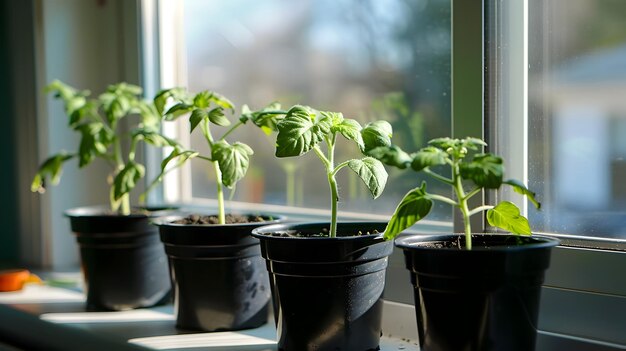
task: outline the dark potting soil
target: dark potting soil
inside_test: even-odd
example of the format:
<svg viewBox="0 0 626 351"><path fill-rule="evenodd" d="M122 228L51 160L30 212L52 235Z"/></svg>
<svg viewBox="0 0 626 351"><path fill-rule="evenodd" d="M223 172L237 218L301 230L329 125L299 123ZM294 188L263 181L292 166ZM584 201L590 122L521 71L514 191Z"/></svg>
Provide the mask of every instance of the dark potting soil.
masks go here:
<svg viewBox="0 0 626 351"><path fill-rule="evenodd" d="M319 233L305 233L298 231L286 231L270 233L267 234L268 236L279 237L329 237L329 228L325 228ZM362 236L376 234L381 234L377 229L372 231L367 231L365 232L359 231L355 234L356 233L337 233L337 237L343 237Z"/></svg>
<svg viewBox="0 0 626 351"><path fill-rule="evenodd" d="M514 246L523 245L526 243L530 243L532 239L528 236L517 236L513 238L515 240L499 241L492 241L486 242L482 240L481 235L472 235L472 246L475 248L483 248L487 249L496 247L507 246ZM439 249L443 248L448 249L466 249L465 236L459 236L455 241L443 241L423 242L418 246L429 248L435 248Z"/></svg>
<svg viewBox="0 0 626 351"><path fill-rule="evenodd" d="M199 225L206 224L219 224L219 217L214 215L209 216L193 214L186 217L172 222L172 223L177 224L194 224ZM227 214L225 217L226 224L251 223L265 222L267 219L260 216L251 216L237 215Z"/></svg>

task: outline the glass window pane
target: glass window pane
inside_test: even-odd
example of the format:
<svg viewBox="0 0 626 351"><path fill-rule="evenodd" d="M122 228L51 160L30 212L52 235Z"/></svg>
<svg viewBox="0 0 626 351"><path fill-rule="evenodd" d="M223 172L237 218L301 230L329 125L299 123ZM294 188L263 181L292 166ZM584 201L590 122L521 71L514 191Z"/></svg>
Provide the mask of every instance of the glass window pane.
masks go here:
<svg viewBox="0 0 626 351"><path fill-rule="evenodd" d="M529 211L530 218L539 231L579 235L626 238L626 2L621 0L530 0L529 5L529 82L529 156L528 165L530 186L540 192L544 206L541 212Z"/></svg>
<svg viewBox="0 0 626 351"><path fill-rule="evenodd" d="M297 1L275 0L262 1L240 0L184 0L184 24L188 86L191 91L214 90L228 96L239 107L244 103L256 110L277 99L286 107L298 103L329 111L337 111L364 124L375 119L386 119L393 124L395 142L408 151L418 150L429 138L450 135L450 0L400 0L309 0ZM301 159L278 159L273 156L273 140L251 125L232 135L234 140L242 139L256 150L248 176L238 184L234 199L247 202L258 202L328 209L330 199L327 182L320 162L312 152ZM346 168L339 173L340 211L375 212L379 214L391 214L399 200L408 190L419 184L414 173L391 170L386 192L377 201L372 201L367 190L358 177ZM195 198L214 198L213 172L202 162L192 162L192 193ZM355 156L355 146L342 140L336 153L339 161ZM429 219L450 220L450 207L440 206ZM192 136L192 148L207 151L200 133Z"/></svg>

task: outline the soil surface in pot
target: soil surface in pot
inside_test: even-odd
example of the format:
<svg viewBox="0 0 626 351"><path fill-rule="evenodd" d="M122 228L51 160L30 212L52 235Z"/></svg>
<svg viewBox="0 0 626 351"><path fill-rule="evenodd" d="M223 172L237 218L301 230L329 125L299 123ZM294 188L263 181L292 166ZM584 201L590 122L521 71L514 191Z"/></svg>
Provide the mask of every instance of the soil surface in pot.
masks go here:
<svg viewBox="0 0 626 351"><path fill-rule="evenodd" d="M281 231L269 233L265 234L273 237L303 237L301 238L308 237L329 237L329 228L323 228L321 232L317 233L309 233L298 231ZM359 231L356 233L351 232L349 233L337 233L337 237L347 237L371 235L376 234L381 234L377 229L372 231Z"/></svg>
<svg viewBox="0 0 626 351"><path fill-rule="evenodd" d="M188 216L177 220L171 223L178 224L196 225L209 224L219 224L219 217L214 215L210 216L194 214ZM265 222L267 219L260 216L237 215L227 214L225 217L226 224L251 223Z"/></svg>
<svg viewBox="0 0 626 351"><path fill-rule="evenodd" d="M486 249L498 247L503 247L518 246L526 244L534 243L534 242L531 236L520 236L510 237L506 240L497 241L493 240L485 240L485 238L480 235L472 235L472 244L474 248L482 248ZM439 249L443 248L448 249L456 249L465 250L466 246L465 237L461 235L454 241L441 241L423 242L416 246L428 248L435 248Z"/></svg>

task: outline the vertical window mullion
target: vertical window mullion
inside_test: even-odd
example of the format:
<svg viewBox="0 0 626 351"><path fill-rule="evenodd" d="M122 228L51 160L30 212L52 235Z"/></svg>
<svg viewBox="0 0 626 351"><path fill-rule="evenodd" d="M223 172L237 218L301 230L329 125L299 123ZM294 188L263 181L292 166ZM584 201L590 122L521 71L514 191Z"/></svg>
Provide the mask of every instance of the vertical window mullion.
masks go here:
<svg viewBox="0 0 626 351"><path fill-rule="evenodd" d="M451 0L452 12L451 30L452 42L451 59L452 65L451 80L452 102L451 114L452 118L452 136L459 138L470 136L480 138L484 137L484 51L483 0ZM463 232L463 225L459 214L455 210L454 219L454 228L456 232ZM484 218L480 216L473 216L472 221L472 228L484 229ZM470 206L480 206L484 201L484 195L475 197L470 200Z"/></svg>

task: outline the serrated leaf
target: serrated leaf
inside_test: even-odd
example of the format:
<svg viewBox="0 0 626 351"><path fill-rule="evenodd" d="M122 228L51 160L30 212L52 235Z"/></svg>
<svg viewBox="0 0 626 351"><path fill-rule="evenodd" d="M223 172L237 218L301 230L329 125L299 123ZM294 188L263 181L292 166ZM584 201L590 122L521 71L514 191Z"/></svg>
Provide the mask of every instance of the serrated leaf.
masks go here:
<svg viewBox="0 0 626 351"><path fill-rule="evenodd" d="M390 240L394 238L403 231L428 215L432 207L433 203L426 193L426 186L424 182L421 187L413 189L406 194L396 209L387 226L384 233L384 237L386 240Z"/></svg>
<svg viewBox="0 0 626 351"><path fill-rule="evenodd" d="M132 161L127 163L123 169L115 176L113 184L113 200L119 200L123 196L131 192L134 188L139 180L145 175L145 170L144 166Z"/></svg>
<svg viewBox="0 0 626 351"><path fill-rule="evenodd" d="M518 207L512 203L507 201L505 201L500 203L492 209L487 212L487 219L490 225L503 229L514 234L531 235L531 229L527 218L521 215Z"/></svg>
<svg viewBox="0 0 626 351"><path fill-rule="evenodd" d="M178 142L163 135L157 132L152 131L143 129L137 129L132 132L132 138L141 138L147 143L156 147L173 146L178 146Z"/></svg>
<svg viewBox="0 0 626 351"><path fill-rule="evenodd" d="M229 120L225 117L224 112L222 107L218 107L209 111L208 114L209 119L212 123L217 125L220 126L227 126L231 124Z"/></svg>
<svg viewBox="0 0 626 351"><path fill-rule="evenodd" d="M385 187L388 175L382 163L378 160L371 157L364 157L366 158L350 160L348 165L354 172L358 174L368 188L374 199L378 198L382 193Z"/></svg>
<svg viewBox="0 0 626 351"><path fill-rule="evenodd" d="M321 115L316 118L314 113L310 108L303 106L294 106L288 112L284 119L277 124L278 133L276 143L276 157L287 157L303 155L309 151L320 142L330 133L332 122L328 117Z"/></svg>
<svg viewBox="0 0 626 351"><path fill-rule="evenodd" d="M385 146L377 147L366 152L367 155L375 158L382 162L382 163L402 169L406 168L412 163L412 158L405 152L395 145Z"/></svg>
<svg viewBox="0 0 626 351"><path fill-rule="evenodd" d="M31 184L31 191L43 193L45 190L45 179L50 176L50 181L53 185L58 183L60 179L62 171L62 164L74 157L76 155L64 153L60 153L50 157L43 162L40 166Z"/></svg>
<svg viewBox="0 0 626 351"><path fill-rule="evenodd" d="M87 123L79 126L78 129L82 135L79 147L79 167L82 168L94 160L96 156L104 155L106 152L114 137L109 130L105 128L104 124L97 122Z"/></svg>
<svg viewBox="0 0 626 351"><path fill-rule="evenodd" d="M187 161L199 155L199 153L195 151L191 150L181 150L178 148L174 148L170 154L161 162L161 174L157 178L157 179L161 177L167 170L168 166L172 160L177 159L177 162L174 168L180 167L182 165Z"/></svg>
<svg viewBox="0 0 626 351"><path fill-rule="evenodd" d="M501 186L503 179L504 168L501 158L492 154L489 153L485 154L478 154L469 162L462 163L459 165L461 178L473 181L477 186L495 190Z"/></svg>
<svg viewBox="0 0 626 351"><path fill-rule="evenodd" d="M481 139L476 138L472 137L467 137L463 139L461 139L461 144L468 149L476 150L480 150L483 147L487 146L487 143Z"/></svg>
<svg viewBox="0 0 626 351"><path fill-rule="evenodd" d="M194 109L190 116L189 120L190 124L190 132L194 132L193 131L198 125L203 120L210 117L209 116L208 114L205 110L201 109Z"/></svg>
<svg viewBox="0 0 626 351"><path fill-rule="evenodd" d="M391 139L393 132L391 124L385 121L381 120L367 124L361 131L362 138L364 143L363 151L367 152L377 147L386 146L391 146Z"/></svg>
<svg viewBox="0 0 626 351"><path fill-rule="evenodd" d="M148 129L155 130L155 131L159 129L161 122L161 117L157 111L154 105L149 103L145 101L138 101L135 106L138 110L141 117L141 127Z"/></svg>
<svg viewBox="0 0 626 351"><path fill-rule="evenodd" d="M212 159L218 163L222 174L222 181L225 186L232 188L236 183L238 181L244 177L249 167L249 157L253 154L253 150L248 145L237 142L232 145L223 140L213 143L212 152Z"/></svg>
<svg viewBox="0 0 626 351"><path fill-rule="evenodd" d="M194 104L197 108L204 109L208 107L209 107L211 100L211 93L207 91L205 91L198 93L194 98Z"/></svg>
<svg viewBox="0 0 626 351"><path fill-rule="evenodd" d="M362 128L358 121L351 119L343 119L338 124L334 124L331 129L332 132L338 132L342 135L347 139L355 142L358 146L361 151L365 148L363 140L361 133Z"/></svg>
<svg viewBox="0 0 626 351"><path fill-rule="evenodd" d="M245 123L249 120L259 127L268 135L277 130L277 124L285 117L285 113L281 111L281 105L275 101L259 111L251 111L247 105L242 106L242 114L239 120Z"/></svg>
<svg viewBox="0 0 626 351"><path fill-rule="evenodd" d="M416 153L412 155L413 159L411 163L411 167L413 170L418 172L425 168L440 165L444 165L449 158L449 155L444 151L438 148L430 146L432 147L426 147L420 150Z"/></svg>
<svg viewBox="0 0 626 351"><path fill-rule="evenodd" d="M169 109L167 111L165 114L165 120L170 121L172 121L187 113L191 112L194 108L192 105L185 103L177 103Z"/></svg>
<svg viewBox="0 0 626 351"><path fill-rule="evenodd" d="M225 109L229 109L233 113L235 112L234 105L231 101L222 95L214 92L211 92L211 101L216 104L216 105Z"/></svg>
<svg viewBox="0 0 626 351"><path fill-rule="evenodd" d="M186 91L182 88L170 88L172 89L167 89L159 91L155 97L153 101L156 109L159 114L163 115L164 110L167 103L170 98L181 100L184 100L186 97Z"/></svg>
<svg viewBox="0 0 626 351"><path fill-rule="evenodd" d="M531 201L536 208L539 209L541 208L541 204L535 198L536 194L528 189L524 184L518 181L513 179L510 179L503 182L503 184L506 184L512 186L514 191L518 193L527 197L529 201Z"/></svg>

